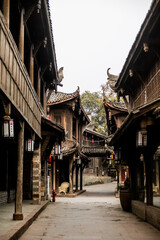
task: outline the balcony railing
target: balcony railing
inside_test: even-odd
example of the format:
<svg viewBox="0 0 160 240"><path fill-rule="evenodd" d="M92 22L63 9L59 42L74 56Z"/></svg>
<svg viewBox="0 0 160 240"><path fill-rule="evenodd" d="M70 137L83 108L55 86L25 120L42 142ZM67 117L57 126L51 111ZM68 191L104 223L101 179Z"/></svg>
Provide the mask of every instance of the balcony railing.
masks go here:
<svg viewBox="0 0 160 240"><path fill-rule="evenodd" d="M89 155L87 154L93 155L91 154L96 155L105 155L107 150L106 149L105 147L99 146L93 147L95 146L91 147L92 146L88 147L90 146L85 147L87 146L82 146L81 150L84 154Z"/></svg>

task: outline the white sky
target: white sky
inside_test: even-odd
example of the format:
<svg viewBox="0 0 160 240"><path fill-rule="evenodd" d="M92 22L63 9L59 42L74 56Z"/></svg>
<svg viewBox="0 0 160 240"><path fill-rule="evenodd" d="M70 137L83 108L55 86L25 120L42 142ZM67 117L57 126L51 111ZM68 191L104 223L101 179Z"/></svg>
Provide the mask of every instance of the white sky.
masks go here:
<svg viewBox="0 0 160 240"><path fill-rule="evenodd" d="M63 87L58 87L58 91L69 93L74 92L79 85L80 89L80 94L87 90L88 91L93 92L102 90L101 89L100 85L106 83L107 79L106 69L110 67L111 68L110 73L118 75L122 69L131 47L151 4L152 0L50 0L50 4L53 28L53 32L55 45L58 68L64 66L64 72Z"/></svg>

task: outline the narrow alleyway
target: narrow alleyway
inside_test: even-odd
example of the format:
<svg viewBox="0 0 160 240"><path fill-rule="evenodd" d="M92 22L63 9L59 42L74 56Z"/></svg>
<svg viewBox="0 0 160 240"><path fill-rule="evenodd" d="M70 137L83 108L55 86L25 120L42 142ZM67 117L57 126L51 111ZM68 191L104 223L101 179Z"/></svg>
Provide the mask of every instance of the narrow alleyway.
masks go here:
<svg viewBox="0 0 160 240"><path fill-rule="evenodd" d="M48 207L42 212L20 239L23 240L47 240L51 239L70 240L109 240L128 240L132 239L141 240L160 240L160 232L149 224L142 221L132 214L131 213L123 212L119 203L119 199L114 197L114 190L116 186L116 183L110 183L106 184L96 185L86 187L87 192L75 198L56 198L56 203L50 203Z"/></svg>

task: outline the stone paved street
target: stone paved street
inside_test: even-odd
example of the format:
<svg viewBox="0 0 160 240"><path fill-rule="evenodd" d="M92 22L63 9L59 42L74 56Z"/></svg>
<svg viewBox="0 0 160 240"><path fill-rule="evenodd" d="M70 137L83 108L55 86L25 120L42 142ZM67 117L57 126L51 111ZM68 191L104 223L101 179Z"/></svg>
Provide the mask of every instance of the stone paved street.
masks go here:
<svg viewBox="0 0 160 240"><path fill-rule="evenodd" d="M42 212L20 239L23 240L48 240L52 239L69 240L132 240L160 240L160 233L158 230L147 223L142 221L131 213L123 212L118 199L114 197L114 190L116 186L116 183L107 183L109 184L104 184L85 187L87 191L83 194L74 198L56 198L56 203L50 203L48 207Z"/></svg>

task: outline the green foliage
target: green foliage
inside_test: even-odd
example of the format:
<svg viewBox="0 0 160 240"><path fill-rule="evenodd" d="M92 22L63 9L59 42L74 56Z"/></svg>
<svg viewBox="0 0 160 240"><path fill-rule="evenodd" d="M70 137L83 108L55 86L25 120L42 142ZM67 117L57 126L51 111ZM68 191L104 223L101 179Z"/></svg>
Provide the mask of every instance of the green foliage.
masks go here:
<svg viewBox="0 0 160 240"><path fill-rule="evenodd" d="M81 99L82 105L83 106L86 113L91 115L91 123L94 124L95 130L96 131L102 134L106 135L107 133L106 115L104 106L103 101L104 98L106 98L113 102L117 101L116 100L116 95L114 91L110 88L108 83L106 84L101 85L102 93L100 92L95 92L91 93L90 91L86 91L81 95Z"/></svg>
<svg viewBox="0 0 160 240"><path fill-rule="evenodd" d="M86 113L91 115L91 123L93 123L96 131L102 134L106 135L107 131L106 118L105 111L103 103L103 97L101 93L99 92L94 92L92 93L88 91L85 91L81 96L81 102L83 107L86 112Z"/></svg>

